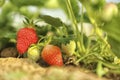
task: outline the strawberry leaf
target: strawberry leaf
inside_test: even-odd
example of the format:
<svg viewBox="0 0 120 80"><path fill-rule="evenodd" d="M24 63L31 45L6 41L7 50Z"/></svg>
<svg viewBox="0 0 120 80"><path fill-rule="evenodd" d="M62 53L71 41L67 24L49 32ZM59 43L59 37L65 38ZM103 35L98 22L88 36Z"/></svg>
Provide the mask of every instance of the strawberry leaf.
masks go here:
<svg viewBox="0 0 120 80"><path fill-rule="evenodd" d="M45 21L47 23L54 26L58 27L63 25L63 22L58 18L52 17L48 15L40 15L39 17Z"/></svg>
<svg viewBox="0 0 120 80"><path fill-rule="evenodd" d="M10 0L13 4L19 7L24 6L31 6L29 5L38 6L43 6L45 3L46 2L49 0Z"/></svg>
<svg viewBox="0 0 120 80"><path fill-rule="evenodd" d="M120 58L120 41L118 41L115 39L109 36L108 39L109 44L110 43L112 51L113 51L116 56Z"/></svg>

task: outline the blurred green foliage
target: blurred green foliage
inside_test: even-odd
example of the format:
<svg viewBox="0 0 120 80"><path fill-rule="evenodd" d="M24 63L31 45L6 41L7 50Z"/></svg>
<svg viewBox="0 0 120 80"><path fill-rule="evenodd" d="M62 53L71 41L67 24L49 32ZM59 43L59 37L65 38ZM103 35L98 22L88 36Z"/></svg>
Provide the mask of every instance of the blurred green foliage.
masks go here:
<svg viewBox="0 0 120 80"><path fill-rule="evenodd" d="M5 3L5 0L0 0L0 7L4 5L3 4Z"/></svg>
<svg viewBox="0 0 120 80"><path fill-rule="evenodd" d="M109 22L105 23L105 25L101 28L104 30L108 33L108 41L111 45L111 48L115 54L119 57L120 57L120 36L119 38L120 34L120 30L119 32L120 26L120 4L118 4L118 10L119 8L118 16L114 18Z"/></svg>
<svg viewBox="0 0 120 80"><path fill-rule="evenodd" d="M119 24L120 25L119 21L120 23L120 10L118 13L117 17L113 17L112 20L105 22L100 18L103 17L107 17L105 16L101 15L106 13L102 12L102 11L104 7L107 2L104 0L88 0L90 1L86 0L79 0L83 5L86 9L87 11L88 16L91 22L96 28L98 27L100 28L107 33L108 37L108 42L110 45L113 52L114 53L119 57L120 57L120 36L119 38L120 32L119 30L120 28ZM117 4L118 8L119 11L120 9L120 4ZM110 18L112 16L111 14Z"/></svg>

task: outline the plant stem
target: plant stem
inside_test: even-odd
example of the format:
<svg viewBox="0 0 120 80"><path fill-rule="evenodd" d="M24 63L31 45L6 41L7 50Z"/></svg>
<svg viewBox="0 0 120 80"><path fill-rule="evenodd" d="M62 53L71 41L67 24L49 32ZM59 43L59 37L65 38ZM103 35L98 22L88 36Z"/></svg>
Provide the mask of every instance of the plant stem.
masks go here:
<svg viewBox="0 0 120 80"><path fill-rule="evenodd" d="M83 56L76 61L76 65L77 64L82 60L91 55L96 54L94 53L91 53L87 54Z"/></svg>
<svg viewBox="0 0 120 80"><path fill-rule="evenodd" d="M75 35L77 35L78 31L77 21L76 21L72 8L70 0L66 0L66 3L69 14L70 18L71 18L73 30ZM76 31L77 31L77 32L76 33Z"/></svg>
<svg viewBox="0 0 120 80"><path fill-rule="evenodd" d="M63 25L65 36L69 36L68 35L67 29L65 24L63 24Z"/></svg>
<svg viewBox="0 0 120 80"><path fill-rule="evenodd" d="M83 23L83 7L82 5L81 12L81 33L80 38L81 36L80 40L82 47L83 52L85 52L84 42L83 38L84 40L84 34L83 30L84 32Z"/></svg>
<svg viewBox="0 0 120 80"><path fill-rule="evenodd" d="M110 47L108 41L107 43L106 39L103 38L102 35L103 34L100 30L100 29L97 24L95 20L91 17L89 16L91 22L94 26L92 27L94 27L94 31L97 36L98 36L101 41L107 45L107 47Z"/></svg>
<svg viewBox="0 0 120 80"><path fill-rule="evenodd" d="M83 43L83 37L81 37L78 27L76 19L73 12L70 0L66 0L66 3L69 14L72 22L74 35L78 36L77 37L77 41L76 41L78 49L78 50L80 53L84 53L85 52L85 48L82 46L84 46ZM82 39L81 40L81 38L82 38Z"/></svg>

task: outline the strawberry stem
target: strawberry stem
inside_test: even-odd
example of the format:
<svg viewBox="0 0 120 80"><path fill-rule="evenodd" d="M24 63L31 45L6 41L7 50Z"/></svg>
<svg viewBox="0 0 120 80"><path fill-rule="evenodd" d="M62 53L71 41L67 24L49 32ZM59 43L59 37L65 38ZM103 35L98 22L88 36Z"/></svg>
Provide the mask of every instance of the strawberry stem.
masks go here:
<svg viewBox="0 0 120 80"><path fill-rule="evenodd" d="M39 40L37 44L39 47L43 47L48 44L52 41L52 36L46 36L44 37L43 37ZM42 41L43 41L43 42L42 43Z"/></svg>
<svg viewBox="0 0 120 80"><path fill-rule="evenodd" d="M83 30L82 30L81 35L81 36L78 28L77 22L72 9L71 3L70 0L66 0L66 5L67 5L67 8L72 22L72 25L73 25L73 31L75 36L76 35L77 36L77 40L76 39L77 47L78 47L79 55L81 52L82 54L85 53L85 48L83 43ZM81 22L81 25L83 27L83 22ZM83 20L83 17L82 17ZM82 29L83 29L83 28Z"/></svg>
<svg viewBox="0 0 120 80"><path fill-rule="evenodd" d="M20 58L21 56L21 54L18 54L17 58Z"/></svg>

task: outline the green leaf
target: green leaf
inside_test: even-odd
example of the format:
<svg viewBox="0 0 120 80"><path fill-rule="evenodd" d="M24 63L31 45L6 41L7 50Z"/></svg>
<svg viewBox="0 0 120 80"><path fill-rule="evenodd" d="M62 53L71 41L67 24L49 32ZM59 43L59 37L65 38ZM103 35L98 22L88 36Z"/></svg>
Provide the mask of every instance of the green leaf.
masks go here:
<svg viewBox="0 0 120 80"><path fill-rule="evenodd" d="M41 20L42 19L47 23L53 26L54 26L58 27L63 25L63 23L59 18L55 18L47 15L40 15Z"/></svg>
<svg viewBox="0 0 120 80"><path fill-rule="evenodd" d="M109 36L108 39L109 44L110 43L112 51L113 51L116 56L120 58L120 41L118 41L115 39Z"/></svg>
<svg viewBox="0 0 120 80"><path fill-rule="evenodd" d="M120 26L118 25L120 25L119 21L120 23L120 18L119 20L120 17L118 17L118 20L117 18L108 23L104 24L106 25L102 27L103 30L107 32L109 36L110 36L116 40L120 42L120 36L119 38L120 34L120 30L119 32Z"/></svg>
<svg viewBox="0 0 120 80"><path fill-rule="evenodd" d="M43 6L45 3L46 2L49 0L10 0L13 4L19 7L24 6L31 6L29 5L38 6Z"/></svg>
<svg viewBox="0 0 120 80"><path fill-rule="evenodd" d="M30 19L26 17L25 18L24 16L25 20L23 20L23 23L27 25L30 24Z"/></svg>

